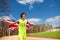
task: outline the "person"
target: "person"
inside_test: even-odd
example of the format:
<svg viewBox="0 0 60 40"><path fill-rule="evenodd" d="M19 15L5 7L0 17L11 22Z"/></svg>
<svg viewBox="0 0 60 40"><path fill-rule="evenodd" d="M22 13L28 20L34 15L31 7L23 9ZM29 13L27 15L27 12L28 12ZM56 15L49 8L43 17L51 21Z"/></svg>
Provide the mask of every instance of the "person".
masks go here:
<svg viewBox="0 0 60 40"><path fill-rule="evenodd" d="M32 24L30 22L26 20L26 13L22 12L24 13L21 13L20 17L22 18L16 21L15 22L15 23L19 23L18 26L18 40L26 40L26 24Z"/></svg>

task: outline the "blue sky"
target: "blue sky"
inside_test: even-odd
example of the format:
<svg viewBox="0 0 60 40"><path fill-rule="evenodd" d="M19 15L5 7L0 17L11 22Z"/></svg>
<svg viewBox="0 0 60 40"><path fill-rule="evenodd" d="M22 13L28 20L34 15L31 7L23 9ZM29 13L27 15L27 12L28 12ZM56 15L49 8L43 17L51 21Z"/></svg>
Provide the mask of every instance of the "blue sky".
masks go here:
<svg viewBox="0 0 60 40"><path fill-rule="evenodd" d="M26 1L22 0L18 1L20 0L8 0L10 8L9 6L9 9L13 10L12 11L11 16L12 14L13 19L18 20L20 18L20 14L23 12L25 12L27 16L26 17L28 20L34 23L41 24L42 23L43 25L43 23L47 24L51 24L51 23L55 25L57 24L57 26L60 22L59 23L60 19L60 0L32 0L34 1L30 0L29 1L25 0ZM37 19L37 20L36 21L36 19ZM35 20L35 21L34 22L34 20ZM57 21L58 21L58 22L57 23Z"/></svg>

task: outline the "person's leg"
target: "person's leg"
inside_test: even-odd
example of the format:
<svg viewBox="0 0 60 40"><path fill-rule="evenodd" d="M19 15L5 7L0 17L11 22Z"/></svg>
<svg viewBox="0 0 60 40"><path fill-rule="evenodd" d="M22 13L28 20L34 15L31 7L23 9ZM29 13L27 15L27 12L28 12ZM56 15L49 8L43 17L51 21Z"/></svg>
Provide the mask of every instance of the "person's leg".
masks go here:
<svg viewBox="0 0 60 40"><path fill-rule="evenodd" d="M26 30L23 35L23 40L26 40Z"/></svg>
<svg viewBox="0 0 60 40"><path fill-rule="evenodd" d="M23 40L23 35L19 33L18 38L18 40Z"/></svg>
<svg viewBox="0 0 60 40"><path fill-rule="evenodd" d="M26 40L26 34L24 34L23 40Z"/></svg>
<svg viewBox="0 0 60 40"><path fill-rule="evenodd" d="M20 30L18 34L18 40L23 40L23 31Z"/></svg>

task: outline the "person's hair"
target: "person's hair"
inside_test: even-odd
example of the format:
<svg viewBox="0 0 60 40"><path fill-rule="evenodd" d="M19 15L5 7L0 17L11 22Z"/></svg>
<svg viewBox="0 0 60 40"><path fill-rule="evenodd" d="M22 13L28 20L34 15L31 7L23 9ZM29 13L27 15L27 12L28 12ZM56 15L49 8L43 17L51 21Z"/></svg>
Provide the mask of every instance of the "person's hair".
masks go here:
<svg viewBox="0 0 60 40"><path fill-rule="evenodd" d="M23 11L20 16L21 16L21 19L23 15L27 16L26 15L25 11L24 13Z"/></svg>

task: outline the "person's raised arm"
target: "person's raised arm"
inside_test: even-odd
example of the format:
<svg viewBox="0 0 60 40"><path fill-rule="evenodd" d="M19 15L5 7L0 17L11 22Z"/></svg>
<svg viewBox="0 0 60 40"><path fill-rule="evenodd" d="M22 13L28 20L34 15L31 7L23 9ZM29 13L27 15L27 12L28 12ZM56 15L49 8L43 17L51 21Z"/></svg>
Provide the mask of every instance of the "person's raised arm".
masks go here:
<svg viewBox="0 0 60 40"><path fill-rule="evenodd" d="M32 26L36 25L32 23L28 21L27 21L27 25L28 24Z"/></svg>
<svg viewBox="0 0 60 40"><path fill-rule="evenodd" d="M16 20L15 23L19 23L19 20Z"/></svg>
<svg viewBox="0 0 60 40"><path fill-rule="evenodd" d="M27 23L27 24L31 24L28 20Z"/></svg>
<svg viewBox="0 0 60 40"><path fill-rule="evenodd" d="M6 20L4 20L5 22L9 24L13 24L14 22Z"/></svg>

